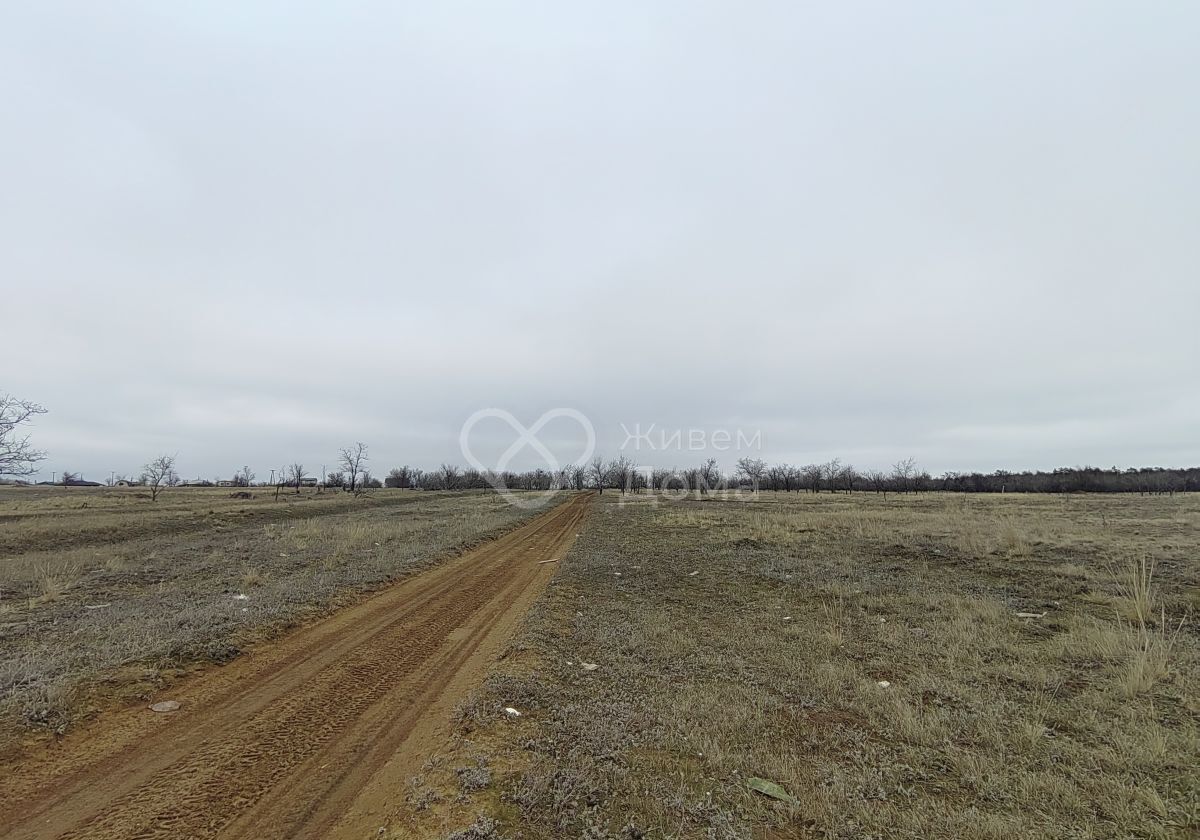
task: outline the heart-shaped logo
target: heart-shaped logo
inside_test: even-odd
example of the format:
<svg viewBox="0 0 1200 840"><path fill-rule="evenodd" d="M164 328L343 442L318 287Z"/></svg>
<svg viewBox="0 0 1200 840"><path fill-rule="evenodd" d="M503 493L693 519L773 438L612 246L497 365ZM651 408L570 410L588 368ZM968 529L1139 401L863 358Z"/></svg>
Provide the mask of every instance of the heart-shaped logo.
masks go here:
<svg viewBox="0 0 1200 840"><path fill-rule="evenodd" d="M593 455L596 443L595 430L589 419L580 411L570 408L555 408L545 412L529 428L522 424L511 412L497 408L486 408L473 413L464 423L460 432L460 449L467 462L483 476L509 503L522 508L532 509L544 506L559 488L555 487L531 497L515 495L501 478L513 458L530 446L543 459L552 476L558 474L563 465L538 437L538 433L550 422L559 418L568 418L578 423L585 435L585 443L581 456L568 463L582 467ZM496 464L489 466L476 457L471 447L471 436L478 423L491 418L500 419L517 433L517 438L498 458Z"/></svg>

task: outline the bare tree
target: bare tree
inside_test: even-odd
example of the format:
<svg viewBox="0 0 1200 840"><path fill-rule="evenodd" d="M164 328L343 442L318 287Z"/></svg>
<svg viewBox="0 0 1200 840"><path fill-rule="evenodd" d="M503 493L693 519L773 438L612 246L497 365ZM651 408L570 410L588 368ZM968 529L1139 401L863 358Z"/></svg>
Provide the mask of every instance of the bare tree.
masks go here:
<svg viewBox="0 0 1200 840"><path fill-rule="evenodd" d="M17 430L37 415L46 413L46 409L35 403L18 399L6 393L0 393L0 475L22 476L33 475L36 471L36 463L46 458L46 452L31 447L28 435L20 436Z"/></svg>
<svg viewBox="0 0 1200 840"><path fill-rule="evenodd" d="M633 462L623 455L609 463L606 469L608 478L614 488L619 489L622 495L632 488L633 478L635 471Z"/></svg>
<svg viewBox="0 0 1200 840"><path fill-rule="evenodd" d="M666 493L674 489L687 489L685 478L676 469L659 467L651 469L650 484L653 493Z"/></svg>
<svg viewBox="0 0 1200 840"><path fill-rule="evenodd" d="M817 464L810 464L801 468L801 474L804 482L809 490L814 493L818 493L821 488L821 484L825 471L825 466Z"/></svg>
<svg viewBox="0 0 1200 840"><path fill-rule="evenodd" d="M255 474L248 465L244 465L241 470L236 473L233 478L233 485L239 487L250 487L255 479Z"/></svg>
<svg viewBox="0 0 1200 840"><path fill-rule="evenodd" d="M157 497L164 486L174 486L179 480L175 469L176 455L161 455L144 465L141 481L150 488L152 501L156 501Z"/></svg>
<svg viewBox="0 0 1200 840"><path fill-rule="evenodd" d="M458 467L444 462L439 469L437 475L443 490L452 490L458 488L460 481L460 471Z"/></svg>
<svg viewBox="0 0 1200 840"><path fill-rule="evenodd" d="M594 486L602 496L603 491L608 483L609 475L607 466L600 456L595 456L588 467L588 476L591 480Z"/></svg>
<svg viewBox="0 0 1200 840"><path fill-rule="evenodd" d="M347 447L340 450L339 459L339 465L345 477L345 489L352 492L356 489L360 473L364 470L364 463L368 460L367 447L363 442L357 442L351 447Z"/></svg>
<svg viewBox="0 0 1200 840"><path fill-rule="evenodd" d="M717 462L714 458L708 458L700 467L697 473L697 481L701 494L706 494L711 490L716 489L720 483L721 477Z"/></svg>
<svg viewBox="0 0 1200 840"><path fill-rule="evenodd" d="M917 470L915 458L909 457L909 458L899 461L894 465L892 475L898 491L906 493L910 492L913 480L917 473Z"/></svg>
<svg viewBox="0 0 1200 840"><path fill-rule="evenodd" d="M571 485L571 475L572 465L569 464L561 467L553 473L552 489L569 489Z"/></svg>
<svg viewBox="0 0 1200 840"><path fill-rule="evenodd" d="M294 463L287 468L287 483L292 484L297 494L299 493L303 481L307 476L306 470L303 464L298 463Z"/></svg>
<svg viewBox="0 0 1200 840"><path fill-rule="evenodd" d="M67 471L63 471L60 481L64 487L69 486L80 479L80 475Z"/></svg>
<svg viewBox="0 0 1200 840"><path fill-rule="evenodd" d="M787 488L787 469L786 465L773 465L766 470L766 477L769 488L775 490L781 490Z"/></svg>
<svg viewBox="0 0 1200 840"><path fill-rule="evenodd" d="M828 485L830 492L836 492L837 488L837 484L841 476L842 468L841 462L839 458L834 458L820 467L824 477Z"/></svg>
<svg viewBox="0 0 1200 840"><path fill-rule="evenodd" d="M759 490L760 483L766 470L766 463L761 459L748 457L744 457L738 460L737 465L738 472L743 475L752 483L753 492L757 494Z"/></svg>
<svg viewBox="0 0 1200 840"><path fill-rule="evenodd" d="M585 490L587 478L587 467L577 464L570 467L570 486L577 491Z"/></svg>
<svg viewBox="0 0 1200 840"><path fill-rule="evenodd" d="M886 473L881 470L875 469L870 469L863 475L866 480L877 493L881 493L886 496L888 477Z"/></svg>
<svg viewBox="0 0 1200 840"><path fill-rule="evenodd" d="M399 468L393 468L385 479L383 484L389 488L399 489L408 488L413 486L413 477L411 468L406 465Z"/></svg>
<svg viewBox="0 0 1200 840"><path fill-rule="evenodd" d="M630 488L634 493L639 493L644 489L649 486L649 471L646 469L640 469L635 466L632 469L630 479Z"/></svg>
<svg viewBox="0 0 1200 840"><path fill-rule="evenodd" d="M784 479L786 488L789 492L793 489L799 493L803 486L804 474L802 468L797 466L785 465L784 470Z"/></svg>

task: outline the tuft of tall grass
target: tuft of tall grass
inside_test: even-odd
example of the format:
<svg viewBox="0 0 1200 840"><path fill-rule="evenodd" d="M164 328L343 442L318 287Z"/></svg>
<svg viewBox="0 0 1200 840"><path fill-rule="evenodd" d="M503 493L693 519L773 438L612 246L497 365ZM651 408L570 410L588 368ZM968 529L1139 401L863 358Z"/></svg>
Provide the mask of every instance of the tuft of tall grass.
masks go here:
<svg viewBox="0 0 1200 840"><path fill-rule="evenodd" d="M1125 613L1122 617L1128 621L1143 626L1153 618L1155 600L1154 587L1154 576L1156 569L1156 561L1144 554L1122 567L1110 570Z"/></svg>
<svg viewBox="0 0 1200 840"><path fill-rule="evenodd" d="M261 586L266 580L266 576L261 570L256 567L246 567L242 573L241 580L243 587L247 588Z"/></svg>
<svg viewBox="0 0 1200 840"><path fill-rule="evenodd" d="M826 618L825 627L825 634L832 648L837 649L842 647L845 642L845 627L846 611L844 598L839 596L835 598L824 600L821 605Z"/></svg>
<svg viewBox="0 0 1200 840"><path fill-rule="evenodd" d="M1165 607L1160 606L1156 617L1154 608L1158 600L1154 585L1156 563L1152 558L1142 555L1114 573L1116 587L1121 599L1118 603L1117 616L1118 623L1123 626L1130 642L1128 666L1119 688L1126 697L1134 697L1149 691L1170 673L1171 660L1176 641L1185 623L1186 617L1172 630L1165 613Z"/></svg>
<svg viewBox="0 0 1200 840"><path fill-rule="evenodd" d="M1000 528L1000 546L1008 557L1024 557L1029 556L1031 549L1030 543L1025 533L1012 521L1008 521Z"/></svg>
<svg viewBox="0 0 1200 840"><path fill-rule="evenodd" d="M38 567L35 571L35 578L39 594L35 599L37 603L42 604L51 603L60 600L69 588L75 577L74 570L66 566L56 569L47 564Z"/></svg>

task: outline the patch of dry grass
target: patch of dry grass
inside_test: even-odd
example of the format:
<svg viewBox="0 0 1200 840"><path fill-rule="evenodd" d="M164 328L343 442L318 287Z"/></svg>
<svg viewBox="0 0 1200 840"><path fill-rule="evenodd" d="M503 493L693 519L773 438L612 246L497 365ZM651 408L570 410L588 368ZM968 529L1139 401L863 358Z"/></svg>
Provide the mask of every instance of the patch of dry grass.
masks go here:
<svg viewBox="0 0 1200 840"><path fill-rule="evenodd" d="M1013 838L1018 837L1184 837L1200 830L1196 760L1200 745L1200 642L1184 618L1198 582L1195 498L1120 497L791 496L765 493L749 502L674 500L655 505L604 500L518 642L459 724L459 740L444 768L486 754L492 783L458 803L435 792L456 789L446 769L425 774L422 811L397 814L396 826L466 825L481 808L504 829L532 839L568 836ZM750 776L776 781L798 804L772 800L749 788ZM1112 576L1110 557L1150 560ZM506 704L523 710L519 722L502 715ZM592 674L579 671L583 660L600 665Z"/></svg>
<svg viewBox="0 0 1200 840"><path fill-rule="evenodd" d="M37 604L49 604L59 601L65 594L77 576L77 570L68 564L55 564L45 563L35 568L35 578L37 591L31 602Z"/></svg>
<svg viewBox="0 0 1200 840"><path fill-rule="evenodd" d="M267 578L261 570L255 567L248 567L243 570L241 577L242 586L246 588L258 587L264 584Z"/></svg>
<svg viewBox="0 0 1200 840"><path fill-rule="evenodd" d="M36 550L95 549L103 545L155 535L176 535L259 522L280 522L294 516L322 516L374 507L394 507L423 499L427 501L433 495L407 491L382 491L361 496L337 492L282 493L277 500L272 490L254 488L250 499L234 498L228 488L177 488L165 490L156 502L151 502L147 491L137 488L0 487L0 554L18 554Z"/></svg>
<svg viewBox="0 0 1200 840"><path fill-rule="evenodd" d="M76 498L68 488L39 501L0 502L0 521L9 513L37 513L37 531L44 534L57 516L64 533L80 527L80 517L95 516L100 522L82 525L83 535L105 533L114 538L79 544L71 533L55 535L3 556L0 567L0 741L29 725L61 729L92 702L95 691L146 693L154 688L160 675L199 661L226 661L247 643L285 628L514 525L530 515L493 494L455 494L384 491L367 495L336 494L304 504L264 501L262 508L243 520L226 522L208 512L228 509L214 492L179 491L160 498L169 520L119 512L122 505L150 504L133 496L120 501L97 492L86 509L67 504ZM208 521L203 529L179 524Z"/></svg>

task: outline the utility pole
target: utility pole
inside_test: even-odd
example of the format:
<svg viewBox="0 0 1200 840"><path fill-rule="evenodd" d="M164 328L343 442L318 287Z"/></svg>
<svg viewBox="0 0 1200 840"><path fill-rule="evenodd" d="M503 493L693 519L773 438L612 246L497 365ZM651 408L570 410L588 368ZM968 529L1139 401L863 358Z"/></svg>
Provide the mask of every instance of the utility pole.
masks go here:
<svg viewBox="0 0 1200 840"><path fill-rule="evenodd" d="M271 467L271 475L270 482L273 486L275 482L274 479L275 473L275 469Z"/></svg>
<svg viewBox="0 0 1200 840"><path fill-rule="evenodd" d="M53 471L52 472L52 480L51 484L54 484L56 481L56 477L57 473Z"/></svg>

